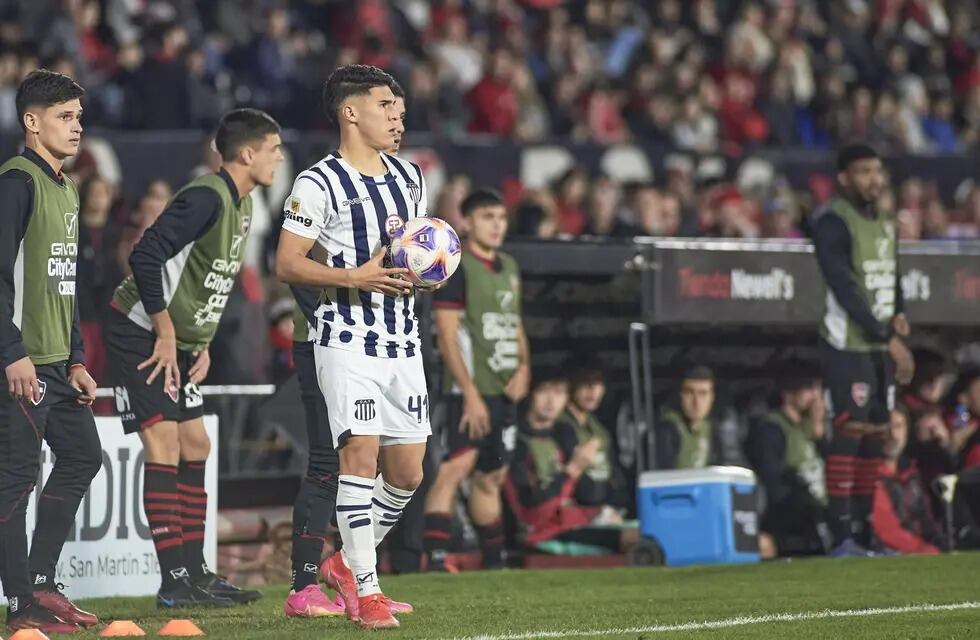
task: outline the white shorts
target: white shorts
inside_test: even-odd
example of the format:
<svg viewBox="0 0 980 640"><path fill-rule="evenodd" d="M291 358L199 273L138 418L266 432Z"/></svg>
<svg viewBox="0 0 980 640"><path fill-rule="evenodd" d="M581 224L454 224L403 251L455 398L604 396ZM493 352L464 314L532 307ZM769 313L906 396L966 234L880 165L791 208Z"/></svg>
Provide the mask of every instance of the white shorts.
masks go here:
<svg viewBox="0 0 980 640"><path fill-rule="evenodd" d="M429 417L429 402L421 355L407 358L380 358L330 347L315 345L314 352L318 382L325 399L334 447L340 447L350 435L368 435L379 436L381 445L424 443L431 433Z"/></svg>

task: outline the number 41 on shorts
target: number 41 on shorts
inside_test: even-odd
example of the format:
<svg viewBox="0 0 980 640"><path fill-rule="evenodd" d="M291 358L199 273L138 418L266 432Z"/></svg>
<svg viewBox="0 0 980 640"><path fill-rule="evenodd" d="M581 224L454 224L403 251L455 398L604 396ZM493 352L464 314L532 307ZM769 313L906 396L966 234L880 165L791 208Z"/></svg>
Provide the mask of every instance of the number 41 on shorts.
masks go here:
<svg viewBox="0 0 980 640"><path fill-rule="evenodd" d="M417 418L417 422L421 424L423 417L423 411L424 409L425 419L429 420L429 410L428 395L421 396L423 395L408 396L408 411L415 414Z"/></svg>

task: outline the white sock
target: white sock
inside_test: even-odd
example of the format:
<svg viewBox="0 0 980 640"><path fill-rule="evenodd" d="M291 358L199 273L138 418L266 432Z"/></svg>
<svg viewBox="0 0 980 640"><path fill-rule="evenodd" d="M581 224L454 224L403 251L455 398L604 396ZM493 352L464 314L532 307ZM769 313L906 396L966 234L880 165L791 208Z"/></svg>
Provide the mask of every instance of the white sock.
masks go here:
<svg viewBox="0 0 980 640"><path fill-rule="evenodd" d="M376 571L377 558L375 548L372 512L372 497L374 489L374 479L350 475L340 475L338 479L337 510L337 522L343 543L343 555L354 576L357 583L359 598L381 592Z"/></svg>
<svg viewBox="0 0 980 640"><path fill-rule="evenodd" d="M385 482L380 474L375 480L372 503L375 545L378 546L386 535L399 521L406 507L414 494L414 490L407 490L394 487Z"/></svg>

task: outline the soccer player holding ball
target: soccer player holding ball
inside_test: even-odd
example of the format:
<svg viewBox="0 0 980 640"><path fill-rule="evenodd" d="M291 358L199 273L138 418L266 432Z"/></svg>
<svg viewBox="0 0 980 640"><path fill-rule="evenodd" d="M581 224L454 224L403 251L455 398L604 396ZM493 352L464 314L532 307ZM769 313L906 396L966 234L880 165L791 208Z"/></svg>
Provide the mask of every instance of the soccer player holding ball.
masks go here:
<svg viewBox="0 0 980 640"><path fill-rule="evenodd" d="M223 161L217 173L198 177L177 192L162 214L145 233L129 258L133 273L117 287L111 306L117 311L108 324L106 344L115 382L115 401L126 433L139 433L145 452L143 487L144 507L161 569L161 586L156 603L162 608L192 606L227 607L260 599L260 592L240 589L209 570L204 559L204 523L209 498L204 487L205 468L211 445L203 424L203 399L198 388L209 369L208 347L214 335L243 260L252 214L251 191L258 185L271 186L276 168L283 159L279 125L264 111L240 108L224 115L215 134L215 146Z"/></svg>
<svg viewBox="0 0 980 640"><path fill-rule="evenodd" d="M340 148L299 175L285 204L285 216L277 256L277 274L283 282L323 289L318 315L314 351L317 376L326 405L332 441L340 453L336 517L344 548L323 564L327 583L344 597L348 616L367 629L399 626L377 580L375 547L397 522L422 480L422 462L430 430L427 393L414 308L413 286L406 278L410 269L384 266L388 246L410 220L428 215L425 183L420 167L383 153L393 147L403 127L391 76L374 66L350 65L336 69L324 87L326 114L339 125ZM324 249L329 261L326 266L307 256L315 243Z"/></svg>
<svg viewBox="0 0 980 640"><path fill-rule="evenodd" d="M294 503L293 518L291 590L284 604L284 612L289 617L312 618L345 614L346 608L341 595L334 601L329 600L320 587L318 577L324 543L330 535L330 523L335 513L338 487L339 457L332 440L325 403L317 379L313 340L318 322L316 314L319 303L319 289L290 285L296 304L294 316L293 356L305 414L309 451L307 470ZM400 123L393 145L387 152L393 155L398 153L404 131L405 102L403 89L396 84L392 87ZM392 613L409 612L413 609L410 604L391 601ZM309 256L322 263L326 263L321 246L314 245Z"/></svg>

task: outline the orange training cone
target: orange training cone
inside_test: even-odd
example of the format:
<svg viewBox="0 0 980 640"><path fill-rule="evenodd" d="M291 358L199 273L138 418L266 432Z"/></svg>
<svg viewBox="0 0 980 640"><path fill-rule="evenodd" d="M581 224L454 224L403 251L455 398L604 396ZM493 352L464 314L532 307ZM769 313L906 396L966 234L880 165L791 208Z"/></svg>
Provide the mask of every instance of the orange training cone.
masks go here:
<svg viewBox="0 0 980 640"><path fill-rule="evenodd" d="M109 624L100 634L101 637L122 637L145 636L146 634L141 628L132 621L126 620L118 620Z"/></svg>
<svg viewBox="0 0 980 640"><path fill-rule="evenodd" d="M182 619L172 619L159 630L158 635L163 636L178 636L182 637L195 636L203 636L206 634L190 620Z"/></svg>
<svg viewBox="0 0 980 640"><path fill-rule="evenodd" d="M35 629L21 629L14 633L10 638L10 640L49 640L48 636L39 630Z"/></svg>

